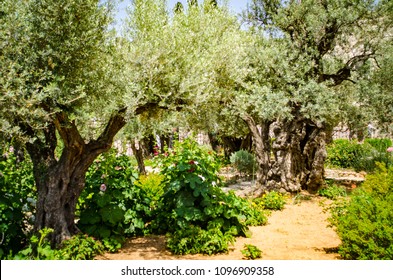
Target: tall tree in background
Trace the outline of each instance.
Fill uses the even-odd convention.
[[[231,128],[229,135],[241,136],[248,133],[234,128],[239,119],[231,118],[230,113],[224,113],[225,117],[220,115],[225,109],[224,99],[228,100],[233,93],[232,87],[234,83],[225,76],[227,72],[235,73],[239,63],[243,58],[245,54],[241,47],[244,31],[240,31],[240,25],[235,17],[229,13],[225,6],[218,7],[216,1],[206,1],[200,5],[191,5],[185,11],[176,4],[174,16],[170,22],[170,29],[165,29],[162,24],[148,30],[138,31],[137,22],[150,21],[143,12],[140,17],[136,14],[130,14],[130,34],[134,43],[132,49],[133,55],[130,55],[130,72],[135,73],[134,81],[143,86],[141,90],[142,96],[151,91],[158,97],[164,100],[167,97],[182,96],[182,102],[187,102],[182,105],[182,119],[188,122],[190,128],[209,132]],[[146,1],[135,1],[142,7],[148,5]],[[154,16],[152,20],[157,20],[158,16]]]
[[[337,120],[342,104],[348,103],[342,90],[347,83],[356,83],[355,79],[364,65],[376,56],[376,52],[384,35],[383,10],[385,3],[368,0],[350,1],[319,1],[314,0],[296,1],[254,0],[248,8],[247,19],[260,33],[261,42],[260,47],[255,49],[253,66],[255,73],[251,80],[254,88],[239,95],[239,102],[244,101],[242,117],[252,132],[259,166],[258,183],[268,189],[284,189],[288,191],[297,191],[303,188],[314,190],[323,185],[324,161],[326,156],[325,147],[326,140]]]

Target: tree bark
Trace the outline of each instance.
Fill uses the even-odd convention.
[[[283,189],[290,192],[296,192],[302,189],[306,189],[310,191],[315,191],[324,185],[324,164],[326,157],[326,134],[323,124],[316,124],[311,121],[296,115],[295,119],[282,121],[276,121],[272,126],[275,139],[273,142],[272,149],[274,157],[274,161],[271,167],[274,178],[269,178],[271,186],[277,189]]]
[[[271,122],[261,122],[258,126],[252,117],[248,116],[243,118],[252,133],[255,152],[258,165],[257,176],[257,184],[263,191],[278,190],[276,191],[296,192],[302,189],[306,189],[310,191],[315,191],[324,185],[324,163],[326,156],[326,134],[324,124],[317,124],[298,115],[294,119]]]
[[[170,148],[170,136],[168,135],[159,135],[160,143],[161,144],[160,148],[160,152],[163,154],[165,152],[165,148]]]
[[[144,163],[143,150],[141,146],[141,143],[135,139],[133,140],[131,140],[131,147],[134,155],[136,159],[137,160],[139,173],[145,175],[146,173],[145,165]]]
[[[51,234],[51,243],[53,247],[57,246],[64,240],[69,238],[79,231],[75,224],[75,212],[78,199],[85,185],[85,175],[88,169],[95,159],[102,153],[109,150],[112,145],[114,137],[117,133],[125,124],[124,114],[125,110],[121,110],[111,118],[106,127],[100,136],[95,140],[85,143],[76,126],[73,122],[69,121],[65,113],[59,113],[54,117],[53,122],[44,131],[45,138],[41,140],[39,138],[32,143],[28,143],[26,147],[32,159],[34,168],[33,169],[38,195],[37,199],[36,214],[34,229],[38,231],[44,228],[51,228],[55,231]],[[55,158],[55,150],[57,142],[56,130],[62,139],[64,146],[60,159]]]
[[[258,168],[257,171],[257,184],[262,191],[266,191],[269,187],[268,182],[270,174],[271,158],[271,147],[270,143],[269,130],[271,122],[263,122],[259,124],[259,128],[255,120],[251,116],[247,115],[243,117],[243,119],[249,127],[253,140],[255,154]]]
[[[153,135],[149,135],[148,137],[145,137],[141,140],[142,144],[143,153],[145,158],[151,156],[154,152],[155,140]]]

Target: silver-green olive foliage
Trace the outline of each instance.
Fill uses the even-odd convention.
[[[230,14],[225,5],[218,7],[214,1],[206,1],[197,5],[192,5],[181,9],[176,6],[173,13],[167,12],[163,1],[134,1],[131,8],[126,36],[130,44],[127,61],[129,78],[133,85],[134,94],[130,96],[135,100],[129,100],[130,105],[136,102],[151,102],[158,99],[162,107],[179,111],[194,128],[200,128],[213,127],[219,112],[223,110],[223,100],[229,100],[233,94],[234,79],[241,80],[244,74],[238,75],[237,71],[245,71],[243,60],[245,56],[247,33],[240,29],[240,25],[235,16]]]
[[[272,1],[254,0],[251,4],[246,18],[261,34],[261,47],[255,49],[256,66],[254,80],[258,81],[259,86],[254,85],[256,89],[243,96],[241,101],[253,100],[243,109],[254,113],[264,119],[285,117],[290,118],[295,106],[298,112],[315,121],[334,123],[342,112],[342,104],[355,101],[347,98],[345,92],[341,91],[341,86],[347,83],[354,83],[359,78],[359,73],[366,62],[376,57],[378,49],[385,35],[386,27],[382,20],[384,3],[366,0],[354,1],[316,1],[312,0],[298,1]]]
[[[0,90],[1,94],[0,103],[1,133],[7,137],[21,137],[26,141],[33,141],[35,137],[40,137],[40,132],[48,123],[52,122],[56,113],[66,112],[70,118],[75,120],[93,112],[101,111],[100,118],[109,112],[105,109],[114,105],[113,96],[116,89],[111,88],[112,70],[108,70],[113,65],[111,55],[113,48],[108,27],[111,20],[111,11],[110,4],[95,0],[83,1],[79,0],[61,1],[48,0],[38,1],[14,1],[4,0],[0,5],[0,20],[1,24],[0,35],[1,48],[0,63]]]
[[[117,132],[126,124],[126,108],[121,95],[127,87],[118,79],[124,72],[119,61],[118,47],[108,27],[111,21],[111,3],[97,0],[45,0],[13,1],[5,0],[0,3],[0,124],[0,134],[3,139],[23,142],[33,162],[33,170],[37,191],[37,198],[34,229],[38,231],[43,228],[53,228],[52,245],[58,245],[65,239],[78,232],[75,223],[75,212],[78,198],[85,185],[85,173],[96,157],[109,149]],[[60,157],[55,151],[59,141],[63,142]]]

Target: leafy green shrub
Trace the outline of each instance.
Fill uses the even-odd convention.
[[[150,200],[151,201],[150,206],[151,209],[156,209],[158,203],[162,196],[164,192],[164,188],[163,181],[165,177],[164,175],[156,173],[150,173],[148,174],[139,176],[138,180],[134,182],[135,186],[139,187],[146,195]]]
[[[331,166],[335,167],[346,168],[353,168],[355,164],[356,158],[358,153],[361,148],[359,144],[356,140],[337,139],[327,146],[327,155],[326,163]]]
[[[389,260],[393,259],[393,167],[387,168],[378,163],[377,171],[373,175],[368,175],[362,187],[354,191],[349,201],[338,203],[332,208],[332,214],[331,223],[335,226],[342,243],[339,249],[339,254],[345,259],[364,259],[371,260],[384,259]]]
[[[18,252],[13,258],[17,260],[51,260],[62,259],[61,255],[57,254],[57,251],[51,248],[49,241],[47,240],[47,236],[53,232],[53,229],[43,228],[45,229],[40,230],[38,234],[31,237],[29,242],[28,247]]]
[[[30,219],[35,212],[36,193],[31,161],[27,158],[22,162],[17,162],[16,158],[10,146],[6,146],[0,152],[0,240],[0,258],[12,252],[16,252],[22,249],[28,241],[25,233],[29,225],[32,221]]]
[[[68,240],[66,240],[62,243],[61,248],[58,252],[62,259],[73,260],[92,260],[96,256],[104,252],[104,245],[100,241],[93,238],[85,234],[80,233],[74,236]]]
[[[383,139],[374,138],[372,139],[365,139],[358,152],[354,164],[353,168],[358,171],[365,171],[370,172],[374,171],[378,162],[383,163],[387,165],[391,164],[392,160],[389,153],[387,152],[387,148],[391,146],[391,140],[382,138]]]
[[[52,249],[47,236],[53,232],[53,229],[43,228],[45,229],[40,230],[38,235],[33,235],[30,239],[29,245],[24,249],[20,251],[12,258],[19,260],[88,260],[92,260],[97,255],[104,252],[104,246],[98,241],[93,238],[86,235],[80,234],[74,236],[70,239],[63,242],[60,249]]]
[[[339,197],[347,196],[346,195],[346,191],[345,187],[340,186],[333,184],[318,190],[318,194],[323,197],[325,197],[333,200],[338,198]]]
[[[253,259],[251,260],[257,259],[262,257],[262,252],[259,248],[254,245],[249,244],[245,244],[244,247],[243,251],[242,249],[241,251],[245,259]]]
[[[105,246],[107,250],[112,251],[119,249],[124,241],[126,236],[143,235],[149,232],[145,225],[152,219],[151,199],[144,190],[134,184],[138,175],[133,167],[133,161],[128,157],[124,155],[118,157],[113,151],[102,156],[92,165],[87,173],[86,182],[86,186],[81,196],[79,205],[80,211],[80,219],[78,223],[79,228],[84,232],[101,240]]]
[[[228,245],[234,242],[235,240],[234,236],[229,233],[224,233],[218,228],[212,228],[205,230],[198,226],[191,226],[183,230],[178,230],[173,233],[168,235],[167,244],[168,249],[174,253],[179,255],[192,254],[196,254],[201,253],[210,255],[218,253],[223,253],[228,251]]]
[[[326,162],[330,166],[344,168],[352,168],[358,171],[364,170],[362,171],[372,172],[376,167],[376,163],[379,162],[384,163],[388,165],[392,163],[392,160],[389,153],[387,152],[387,148],[391,146],[392,142],[391,140],[382,138],[383,139],[365,139],[363,143],[359,143],[355,140],[338,139],[333,141],[327,148],[327,152],[328,156]]]
[[[387,138],[366,138],[364,141],[365,144],[367,144],[380,151],[386,151],[388,147],[391,147],[392,145],[392,140],[391,140]]]
[[[230,157],[230,161],[233,167],[241,173],[248,174],[252,174],[255,172],[256,168],[256,163],[254,155],[245,150],[240,150],[238,151],[233,153]]]
[[[262,197],[256,198],[252,201],[261,207],[265,209],[272,210],[283,210],[286,203],[284,195],[276,191],[272,191],[265,194]]]
[[[161,173],[165,176],[164,185],[164,194],[158,210],[157,216],[153,223],[153,227],[160,233],[168,233],[168,248],[175,253],[201,253],[210,254],[227,251],[228,243],[233,239],[229,236],[248,235],[248,224],[266,223],[266,219],[262,213],[253,208],[248,201],[236,196],[233,192],[226,194],[218,187],[221,183],[217,174],[220,166],[217,162],[214,153],[201,148],[195,141],[188,139],[181,143],[176,143],[173,151],[165,155],[161,156],[159,166]]]

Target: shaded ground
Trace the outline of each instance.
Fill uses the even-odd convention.
[[[223,254],[211,256],[201,255],[193,255],[179,256],[173,255],[165,249],[165,238],[162,236],[154,236],[130,239],[119,253],[113,254],[106,254],[97,258],[99,259],[122,260],[169,260],[173,259],[194,260],[238,260],[243,258],[242,251],[244,244],[251,244],[256,246],[262,250],[262,259],[271,260],[334,260],[339,258],[339,255],[334,251],[341,242],[333,229],[328,227],[328,213],[324,213],[321,204],[321,198],[310,196],[310,200],[295,201],[294,199],[289,199],[283,211],[273,212],[269,218],[267,226],[257,227],[251,227],[252,238],[238,238],[228,254]]]

